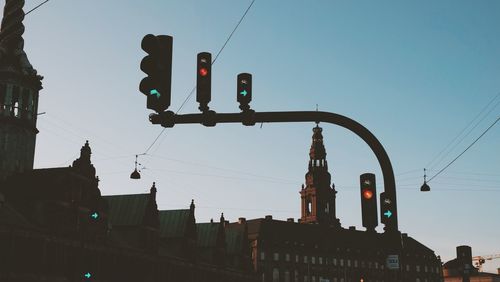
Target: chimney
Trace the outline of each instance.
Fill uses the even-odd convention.
[[[238,223],[241,224],[245,224],[246,222],[246,218],[242,217],[238,218]]]
[[[408,236],[408,234],[406,233],[402,233],[402,237],[405,238],[409,237]]]
[[[265,220],[272,220],[273,219],[272,215],[266,215],[265,218]]]
[[[349,230],[355,231],[356,229],[356,227],[354,226],[349,226]]]
[[[457,249],[457,260],[459,261],[460,265],[467,265],[472,266],[472,250],[470,246],[466,246],[465,245],[461,246],[457,246],[456,251]]]
[[[294,218],[287,218],[287,222],[294,222]]]

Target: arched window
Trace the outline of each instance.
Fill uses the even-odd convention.
[[[275,268],[273,268],[273,282],[279,282],[279,269]]]
[[[310,215],[311,213],[312,208],[312,204],[310,199],[308,199],[306,203],[306,215]]]

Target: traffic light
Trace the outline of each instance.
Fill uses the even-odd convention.
[[[202,52],[197,55],[197,83],[196,87],[197,91],[197,101],[200,105],[199,109],[203,112],[209,111],[208,104],[211,100],[211,66],[212,62],[211,58],[211,54],[207,52]]]
[[[252,75],[248,73],[240,73],[237,77],[237,100],[240,104],[240,109],[244,111],[249,109],[249,103],[251,102],[252,98]]]
[[[395,214],[394,206],[392,201],[384,191],[380,195],[380,202],[381,210],[380,208],[381,216],[381,222],[386,225],[390,224],[394,218]]]
[[[142,59],[140,67],[148,76],[142,79],[139,88],[141,92],[147,96],[147,108],[154,110],[157,112],[162,112],[170,106],[171,100],[171,84],[173,37],[164,35],[156,36],[149,34],[142,39],[141,46],[142,48],[148,55]]]
[[[360,185],[362,212],[362,220],[363,226],[369,230],[374,230],[378,224],[377,209],[376,188],[375,175],[371,173],[366,173],[361,175],[360,176]]]

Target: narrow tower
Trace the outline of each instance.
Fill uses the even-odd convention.
[[[334,186],[331,182],[331,176],[328,171],[328,167],[326,159],[326,151],[323,143],[322,128],[317,125],[313,130],[312,143],[309,154],[310,158],[308,167],[308,171],[305,176],[306,183],[302,186],[301,195],[301,223],[316,223],[340,227],[339,219],[336,218],[335,203],[336,193]]]
[[[14,173],[33,169],[34,155],[36,136],[38,132],[36,125],[39,92],[42,88],[41,81],[43,79],[31,65],[23,49],[24,43],[22,36],[24,32],[23,20],[25,15],[23,8],[25,0],[6,0],[0,31],[0,181]]]

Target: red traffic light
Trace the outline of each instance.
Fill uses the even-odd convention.
[[[372,191],[368,189],[364,189],[362,193],[364,199],[370,200],[373,196],[373,192]]]
[[[199,70],[199,74],[204,77],[208,75],[208,70],[205,68],[200,68]]]

